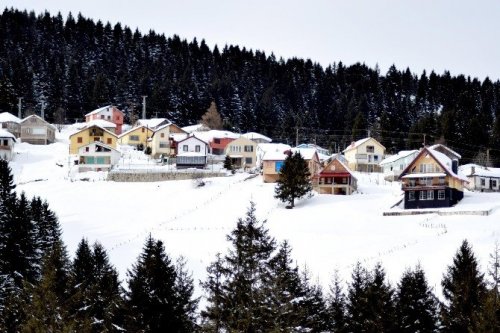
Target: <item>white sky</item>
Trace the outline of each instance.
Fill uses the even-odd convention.
[[[309,58],[325,66],[338,61],[348,64],[363,62],[372,67],[378,64],[383,75],[392,63],[402,70],[408,67],[415,73],[419,74],[425,69],[441,73],[447,68],[453,75],[462,74],[483,79],[487,76],[495,80],[500,79],[500,0],[372,0],[254,0],[250,1],[230,0],[147,0],[130,2],[115,0],[0,0],[1,8],[10,7],[31,10],[39,13],[47,9],[53,15],[60,11],[65,18],[70,10],[75,16],[80,12],[87,17],[124,25],[146,32],[151,29],[169,36],[176,34],[189,40],[195,37],[200,41],[204,38],[209,46],[218,45],[220,49],[226,44],[235,44],[243,47],[273,52],[276,56]]]

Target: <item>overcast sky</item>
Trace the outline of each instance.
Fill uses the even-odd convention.
[[[277,56],[309,58],[326,66],[331,63],[341,61],[346,64],[361,62],[373,67],[378,63],[383,75],[390,65],[394,64],[401,69],[408,67],[415,73],[419,74],[424,70],[441,73],[447,68],[453,75],[462,74],[483,79],[487,76],[495,80],[500,79],[500,0],[302,0],[182,0],[178,1],[160,0],[126,1],[110,0],[0,0],[2,8],[11,7],[42,12],[46,9],[53,14],[60,11],[65,18],[70,10],[75,16],[79,11],[86,17],[123,24],[146,33],[151,29],[168,36],[175,34],[190,40],[194,37],[205,40],[209,46],[231,44],[272,52]]]

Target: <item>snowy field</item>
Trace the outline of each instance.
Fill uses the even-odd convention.
[[[381,181],[381,174],[358,174],[359,193],[349,196],[315,195],[298,202],[294,210],[285,209],[283,204],[273,198],[275,184],[264,184],[260,176],[247,180],[248,174],[209,179],[205,187],[195,188],[192,180],[149,183],[119,183],[103,181],[105,175],[87,174],[91,181],[79,181],[70,175],[68,153],[68,132],[62,132],[57,143],[47,146],[35,146],[17,143],[15,159],[11,164],[19,192],[24,191],[28,197],[37,195],[48,201],[50,206],[57,214],[63,229],[63,238],[72,257],[81,238],[85,237],[91,242],[100,241],[109,252],[111,262],[118,268],[122,280],[126,280],[126,272],[135,261],[148,234],[164,241],[168,253],[174,258],[182,255],[186,258],[199,292],[198,282],[205,279],[205,269],[214,259],[217,252],[225,253],[229,245],[225,238],[235,225],[238,218],[243,217],[251,199],[256,203],[258,218],[266,220],[271,233],[278,241],[288,239],[293,249],[292,255],[301,267],[307,266],[317,281],[327,288],[336,269],[341,277],[349,281],[353,266],[358,261],[370,269],[379,261],[384,265],[391,284],[396,285],[404,269],[420,263],[439,296],[441,277],[463,239],[467,238],[472,244],[484,273],[495,243],[500,235],[500,194],[466,192],[464,200],[451,210],[494,210],[490,216],[440,216],[436,214],[408,216],[383,216],[401,197],[400,184]]]

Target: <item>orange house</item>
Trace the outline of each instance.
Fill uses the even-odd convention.
[[[119,110],[116,106],[109,105],[95,110],[85,115],[86,122],[90,122],[90,121],[99,119],[114,123],[116,125],[115,134],[120,135],[122,132],[122,128],[124,121],[124,116],[123,112]]]

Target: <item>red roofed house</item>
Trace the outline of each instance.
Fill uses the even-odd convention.
[[[357,190],[357,179],[346,165],[338,159],[334,158],[326,165],[314,179],[313,184],[314,190],[321,194],[349,195]]]
[[[124,121],[124,114],[117,107],[110,105],[95,110],[85,115],[86,122],[90,122],[91,120],[95,120],[99,119],[108,121],[116,124],[115,134],[120,135],[122,132],[122,128]]]

